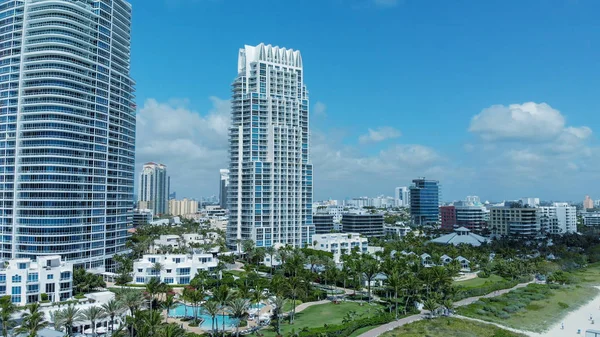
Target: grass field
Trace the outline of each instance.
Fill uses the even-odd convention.
[[[458,313],[462,315],[498,323],[510,327],[522,330],[542,332],[563,318],[569,312],[584,304],[596,296],[599,291],[595,288],[583,285],[555,286],[551,287],[547,285],[529,285],[528,287],[514,290],[507,294],[494,298],[480,300],[468,306],[459,308]]]
[[[382,337],[394,337],[398,336],[405,337],[421,337],[425,336],[430,337],[479,337],[483,336],[492,337],[526,337],[524,335],[501,329],[492,325],[453,318],[438,318],[433,320],[425,320],[414,322],[382,335]]]
[[[357,330],[349,336],[347,337],[357,337],[362,334],[370,330],[377,328],[377,326],[369,326]]]
[[[463,281],[457,281],[452,283],[456,286],[458,286],[463,287],[468,289],[481,287],[482,286],[486,283],[496,283],[504,280],[505,279],[500,276],[492,274],[490,277],[486,278],[480,278],[478,277],[471,279]]]
[[[283,307],[283,311],[286,312],[291,311],[293,307],[292,305],[292,301],[291,300],[287,300],[284,305]],[[301,300],[297,300],[296,299],[295,304],[296,307],[303,303]]]
[[[359,316],[367,317],[371,315],[375,315],[381,307],[377,305],[370,305],[366,304],[361,306],[357,303],[351,302],[345,302],[338,304],[330,303],[312,306],[297,314],[293,325],[288,324],[288,319],[282,320],[282,325],[281,327],[282,335],[287,336],[292,330],[299,331],[306,327],[310,328],[321,327],[325,324],[341,324],[347,313],[353,311]],[[267,337],[277,336],[271,327],[260,331]]]

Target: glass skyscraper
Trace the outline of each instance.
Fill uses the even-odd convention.
[[[260,44],[256,46],[246,46],[239,51],[238,64],[238,75],[233,84],[232,110],[230,134],[230,181],[228,192],[230,212],[227,230],[227,244],[234,249],[239,248],[239,243],[248,239],[254,240],[257,247],[266,247],[278,244],[300,247],[311,243],[314,230],[312,219],[312,168],[309,151],[309,105],[308,92],[303,80],[303,66],[300,51]]]
[[[412,222],[418,225],[427,225],[439,223],[440,190],[439,181],[433,180],[427,180],[424,178],[421,178],[413,180],[413,184],[410,188],[410,207]]]
[[[131,208],[133,199],[135,130],[134,83],[130,76],[130,49],[131,5],[123,0],[0,0],[0,257],[5,258],[35,258],[41,255],[61,255],[64,259],[88,268],[110,269],[110,258],[125,249],[128,225],[132,220]]]
[[[154,215],[163,215],[169,213],[169,207],[168,202],[169,198],[170,180],[167,174],[167,165],[150,162],[144,164],[140,176],[138,200],[138,208],[143,209],[151,209]]]

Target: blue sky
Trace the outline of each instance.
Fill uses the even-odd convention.
[[[309,0],[298,1],[168,0],[131,0],[134,7],[132,69],[137,84],[138,120],[138,166],[145,161],[162,161],[170,167],[173,189],[181,196],[197,197],[217,194],[218,168],[225,166],[230,83],[236,75],[237,50],[245,44],[267,43],[301,50],[311,102],[312,159],[315,166],[315,199],[392,194],[394,187],[407,185],[414,177],[425,176],[442,181],[444,200],[462,199],[467,195],[480,195],[483,199],[498,200],[531,196],[557,200],[582,200],[585,194],[600,197],[598,178],[599,150],[595,131],[600,122],[598,91],[600,87],[600,24],[595,16],[600,10],[600,2],[579,0],[474,1],[410,0]]]

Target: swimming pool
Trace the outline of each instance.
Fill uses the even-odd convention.
[[[193,307],[184,304],[180,304],[173,309],[169,310],[169,317],[184,317],[188,316],[190,317],[194,315]],[[209,331],[212,327],[211,316],[204,314],[201,306],[198,311],[198,318],[202,319],[203,321],[199,328],[201,328]],[[234,327],[238,322],[238,320],[231,318],[227,315],[225,315],[224,318],[226,328]],[[219,314],[216,318],[216,322],[220,328],[223,326],[223,316]]]

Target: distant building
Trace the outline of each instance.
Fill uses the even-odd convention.
[[[315,226],[315,230],[316,234],[322,234],[331,233],[334,229],[334,216],[329,214],[326,214],[318,213],[313,215],[313,222]]]
[[[583,222],[585,226],[600,226],[600,212],[582,212],[581,215],[583,219]]]
[[[333,253],[335,262],[339,263],[342,255],[350,254],[353,249],[357,249],[359,253],[366,253],[368,250],[368,239],[363,237],[357,233],[332,233],[328,234],[319,234],[313,236],[313,249],[325,251]]]
[[[406,207],[410,205],[410,195],[409,188],[407,187],[396,187],[395,190],[395,206],[398,207]]]
[[[384,219],[383,214],[355,214],[349,213],[342,216],[342,232],[347,233],[358,233],[366,237],[382,237],[385,235],[384,230]]]
[[[440,190],[439,181],[433,180],[427,180],[424,178],[421,178],[413,180],[413,184],[410,188],[410,207],[412,220],[414,224],[421,225],[426,225],[437,224],[439,220]]]
[[[456,225],[456,210],[455,206],[451,205],[452,206],[441,206],[440,209],[441,225],[441,229],[449,231],[454,229]]]
[[[508,202],[503,206],[491,207],[489,227],[493,235],[508,236],[535,236],[541,233],[540,210],[534,207],[524,207],[522,204],[514,202]]]
[[[441,236],[430,241],[432,243],[447,244],[451,244],[456,246],[462,244],[466,244],[477,247],[484,243],[489,242],[489,239],[479,235],[472,233],[469,229],[462,227],[455,229],[453,233]]]
[[[384,232],[386,237],[395,238],[401,238],[406,236],[412,230],[409,226],[401,225],[384,225]]]
[[[136,228],[139,226],[151,223],[153,220],[153,214],[152,210],[148,209],[135,209],[133,213],[133,227]]]
[[[229,169],[220,169],[220,176],[219,203],[221,207],[221,208],[226,209],[228,208],[228,195],[229,177],[229,173],[230,173]]]
[[[537,198],[525,197],[527,198],[522,198],[520,199],[522,203],[524,206],[527,205],[530,207],[538,207],[540,204],[540,200],[541,199]]]
[[[586,209],[593,209],[594,207],[594,203],[593,199],[591,199],[589,195],[586,195],[583,204],[583,208]]]
[[[65,301],[72,297],[73,275],[73,263],[62,262],[61,256],[39,256],[36,261],[22,258],[8,260],[7,266],[0,262],[0,297],[7,295],[11,296],[12,303],[18,306],[24,306],[31,303],[36,303],[41,301],[41,294],[47,294],[49,302],[54,302]]]
[[[199,207],[198,201],[191,199],[183,198],[185,199],[179,200],[173,199],[169,201],[169,214],[174,215],[181,215],[197,213],[198,211],[198,205]]]
[[[140,177],[138,200],[138,208],[151,208],[155,215],[168,214],[169,179],[167,175],[167,169],[166,165],[150,162],[143,165],[143,168]],[[143,205],[139,203],[140,202],[145,202]]]
[[[203,270],[212,271],[218,266],[218,258],[209,253],[196,253],[192,254],[152,254],[144,255],[141,259],[134,261],[133,268],[133,284],[146,284],[151,278],[157,278],[162,282],[168,284],[185,285],[190,283],[199,270]],[[157,269],[158,265],[161,269]]]

